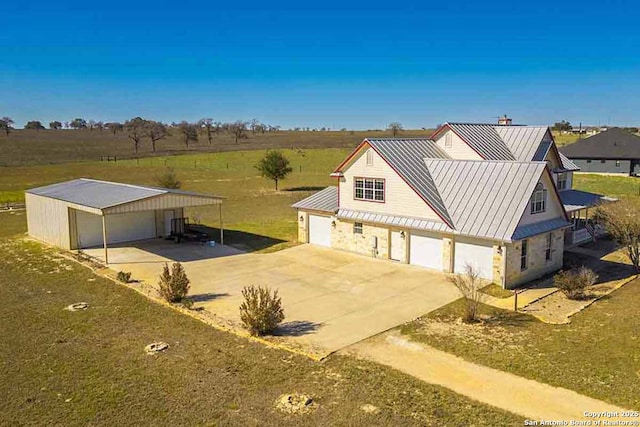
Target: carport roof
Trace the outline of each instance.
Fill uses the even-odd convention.
[[[83,178],[73,180],[27,190],[26,193],[52,198],[79,205],[99,209],[104,209],[153,197],[165,194],[173,194],[218,200],[222,201],[223,197],[213,195],[169,189],[112,182]]]

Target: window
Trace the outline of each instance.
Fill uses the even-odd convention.
[[[355,224],[354,222],[353,233],[356,234],[363,234],[363,224],[358,222],[356,222]]]
[[[559,173],[557,176],[557,186],[558,190],[565,190],[567,187],[568,174],[566,173]]]
[[[541,213],[546,211],[546,205],[547,191],[544,187],[542,183],[538,183],[535,188],[534,192],[531,198],[531,214]]]
[[[591,163],[591,160],[586,160],[586,163]]]
[[[521,271],[523,271],[527,269],[528,244],[528,240],[522,240],[521,253]]]
[[[383,179],[365,178],[355,178],[355,189],[354,194],[356,200],[361,200],[383,202],[385,194],[384,187],[385,182]]]
[[[552,238],[552,234],[550,232],[547,236],[546,241],[546,248],[545,257],[546,261],[550,261],[551,259]]]
[[[367,166],[371,166],[373,165],[373,161],[374,155],[373,157],[373,152],[370,148],[366,153],[366,164]]]
[[[599,161],[603,164],[607,163],[606,162],[606,161],[607,160],[603,159]]]
[[[616,160],[615,166],[618,167],[622,166],[621,165],[621,162],[618,160]]]
[[[445,135],[445,147],[447,148],[451,148],[452,146],[452,136],[450,132]]]

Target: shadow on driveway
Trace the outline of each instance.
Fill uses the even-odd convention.
[[[321,325],[322,324],[318,323],[307,321],[291,321],[280,325],[273,335],[280,336],[301,336],[314,333],[318,330]]]

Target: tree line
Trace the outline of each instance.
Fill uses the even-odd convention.
[[[143,140],[148,139],[151,144],[152,151],[156,152],[156,145],[158,141],[162,140],[176,132],[180,136],[186,147],[199,141],[200,136],[206,138],[207,142],[212,146],[214,137],[222,133],[233,134],[236,143],[249,137],[249,133],[256,134],[264,134],[268,132],[279,132],[281,127],[262,123],[255,119],[248,121],[239,120],[234,122],[225,123],[206,118],[193,122],[184,121],[167,124],[160,121],[148,120],[141,117],[136,117],[124,122],[106,122],[76,118],[67,122],[53,121],[49,123],[49,129],[54,130],[67,129],[97,131],[109,131],[115,136],[119,133],[124,132],[132,142],[136,153],[137,153]],[[0,130],[9,135],[14,129],[15,122],[9,117],[0,118]],[[42,122],[33,120],[26,123],[23,129],[40,130],[46,129]]]

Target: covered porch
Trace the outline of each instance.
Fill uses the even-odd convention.
[[[617,199],[593,193],[586,192],[578,190],[569,190],[560,192],[560,196],[565,209],[573,226],[565,232],[565,247],[570,247],[585,243],[595,241],[607,232],[602,225],[598,223],[594,215],[596,207],[601,204],[615,202]]]

